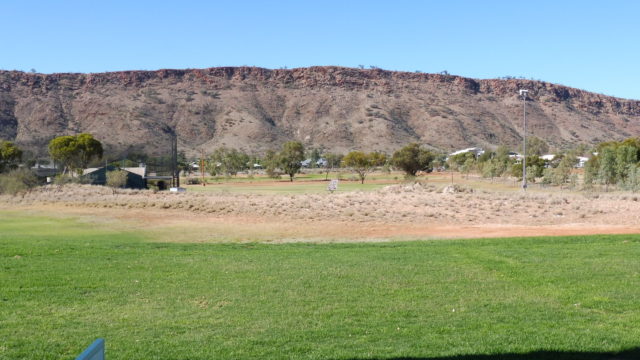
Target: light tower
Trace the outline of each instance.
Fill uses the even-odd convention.
[[[522,96],[523,102],[523,161],[522,159],[523,172],[522,187],[525,192],[527,188],[526,165],[526,102],[527,98],[528,90],[524,89],[519,89],[519,95]]]

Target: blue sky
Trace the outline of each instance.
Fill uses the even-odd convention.
[[[3,0],[0,15],[0,69],[44,72],[92,72],[249,65],[270,68],[334,65],[353,67],[371,65],[390,70],[437,72],[445,70],[452,74],[476,78],[493,78],[505,76],[523,76],[625,98],[640,99],[640,1],[455,1],[302,1],[55,1]]]

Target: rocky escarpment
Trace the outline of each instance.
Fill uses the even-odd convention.
[[[605,141],[639,135],[640,102],[611,97],[539,81],[519,80],[478,80],[448,75],[400,72],[333,67],[320,67],[274,70],[251,67],[218,68],[185,70],[131,71],[93,74],[36,74],[12,71],[0,71],[0,138],[15,141],[25,147],[40,149],[54,136],[84,132],[92,133],[112,151],[166,151],[170,132],[178,133],[180,148],[191,155],[225,145],[259,153],[289,140],[299,140],[310,146],[343,151],[354,149],[391,151],[412,140],[446,151],[467,146],[517,145],[521,139],[522,101],[517,95],[520,88],[530,89],[527,107],[529,132],[557,146]]]

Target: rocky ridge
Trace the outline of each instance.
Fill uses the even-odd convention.
[[[594,143],[637,136],[640,130],[640,101],[616,98],[545,82],[528,80],[479,80],[450,75],[386,71],[379,69],[358,69],[338,67],[318,67],[273,70],[253,67],[224,67],[204,69],[113,72],[90,74],[37,74],[14,71],[0,71],[0,139],[8,139],[28,148],[44,150],[44,146],[52,137],[83,132],[91,132],[113,152],[133,151],[166,152],[169,146],[169,134],[174,131],[179,135],[179,147],[190,155],[225,145],[258,154],[289,140],[300,140],[308,146],[343,151],[353,149],[391,151],[413,140],[444,151],[468,146],[516,145],[521,141],[522,101],[518,96],[518,89],[528,88],[527,116],[529,132],[559,147],[580,143]]]

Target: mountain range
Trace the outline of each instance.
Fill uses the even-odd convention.
[[[311,147],[337,152],[345,152],[353,149],[391,152],[410,142],[418,142],[441,152],[472,146],[489,148],[504,144],[515,149],[522,140],[523,120],[523,99],[519,95],[519,89],[527,89],[526,111],[528,136],[537,136],[557,148],[566,148],[582,143],[590,144],[636,136],[640,133],[640,101],[617,98],[541,81],[518,79],[474,79],[451,75],[337,67],[316,67],[276,70],[252,67],[220,67],[203,69],[44,74],[0,70],[0,139],[10,140],[37,153],[46,153],[46,143],[55,136],[88,132],[102,142],[110,153],[145,152],[152,154],[169,153],[171,133],[177,134],[179,149],[192,156],[224,146],[259,154],[269,149],[277,149],[284,141],[297,140]]]

